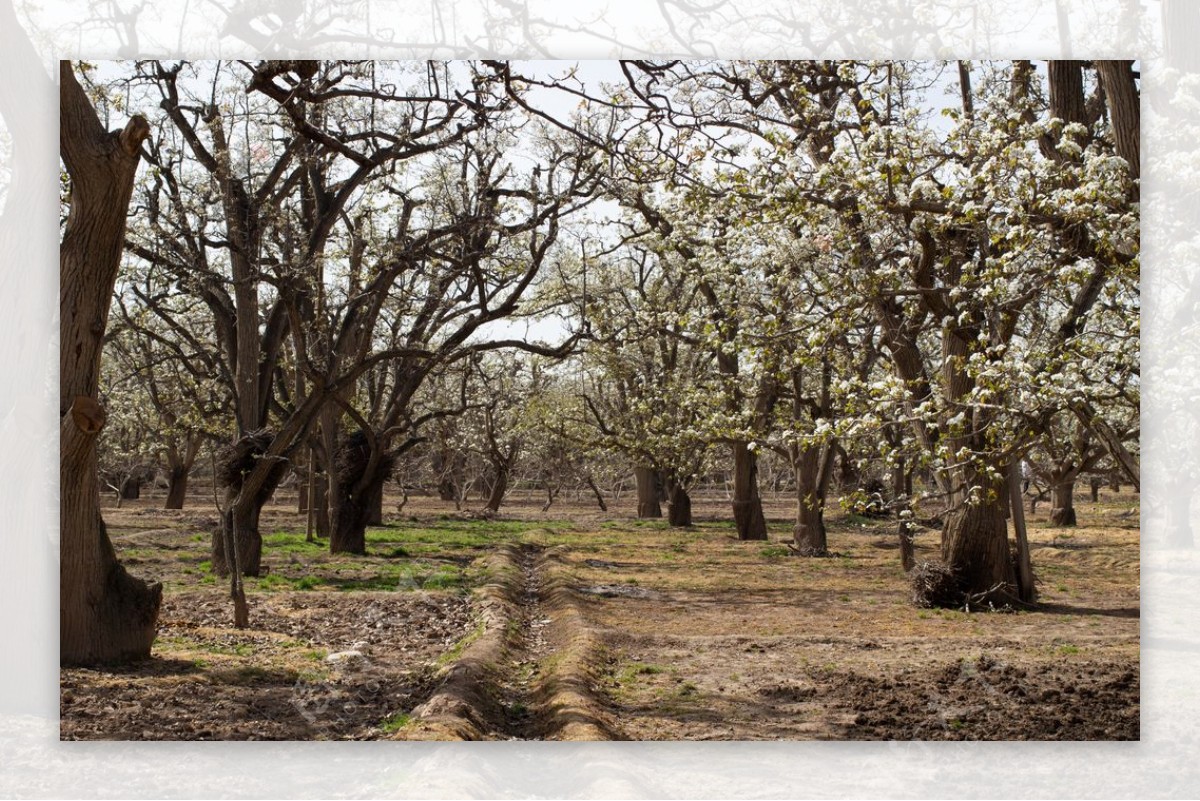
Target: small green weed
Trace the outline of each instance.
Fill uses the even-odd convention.
[[[410,714],[405,713],[395,713],[385,718],[380,725],[381,730],[386,733],[394,733],[399,731],[409,725],[412,719]]]

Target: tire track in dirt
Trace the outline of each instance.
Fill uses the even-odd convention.
[[[413,711],[413,722],[397,735],[403,739],[494,740],[598,740],[621,739],[609,716],[594,696],[595,670],[599,654],[599,641],[585,623],[559,550],[527,544],[503,547],[487,561],[486,570],[491,579],[475,592],[480,618],[478,628],[461,643],[461,650],[446,669],[441,686],[428,701]]]

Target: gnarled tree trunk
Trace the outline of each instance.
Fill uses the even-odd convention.
[[[330,549],[331,553],[348,553],[362,555],[366,553],[365,542],[366,528],[373,523],[371,521],[376,509],[373,499],[380,493],[386,476],[380,475],[369,482],[365,492],[355,495],[343,488],[334,495],[335,502],[331,504],[331,514]]]
[[[179,510],[183,509],[186,499],[190,471],[181,467],[169,467],[167,475],[168,483],[168,490],[163,509]]]
[[[122,500],[135,500],[140,499],[141,480],[140,476],[132,475],[122,480],[119,490],[119,495]]]
[[[386,481],[386,476],[385,479],[370,487],[370,496],[368,500],[369,509],[367,525],[379,526],[383,524],[383,492]]]
[[[638,465],[634,470],[638,499],[637,517],[641,519],[661,518],[662,516],[657,471],[649,467]]]
[[[1061,478],[1052,484],[1051,495],[1052,503],[1051,507],[1050,520],[1053,525],[1063,527],[1074,526],[1078,523],[1073,500],[1075,484],[1075,476],[1069,477]]]
[[[211,557],[214,572],[223,576],[228,574],[229,566],[226,556],[226,538],[232,531],[237,547],[237,561],[244,576],[259,576],[261,571],[262,544],[259,522],[262,508],[268,501],[286,472],[288,464],[285,458],[267,456],[268,450],[274,442],[275,436],[273,432],[262,430],[241,437],[227,449],[219,464],[215,478],[226,489],[222,516],[219,527],[212,538]]]
[[[757,473],[757,457],[746,442],[737,442],[732,445],[734,466],[734,490],[732,503],[734,520],[739,540],[766,540],[768,537],[765,519],[758,490]]]
[[[497,463],[493,465],[494,474],[488,500],[485,507],[487,511],[498,512],[506,495],[510,478],[510,470],[506,464]]]
[[[686,486],[670,475],[666,481],[668,494],[668,523],[674,527],[689,527],[693,524],[692,513],[692,502]]]
[[[106,133],[67,61],[60,62],[60,152],[71,179],[71,202],[60,251],[60,661],[64,664],[110,663],[149,657],[161,602],[161,584],[149,584],[128,574],[117,559],[100,514],[96,440],[107,416],[97,399],[103,336],[122,251],[126,218],[141,146],[150,129],[143,117],[134,116],[120,133]]]
[[[330,553],[365,554],[366,529],[380,508],[383,486],[395,464],[395,456],[384,451],[376,433],[359,430],[343,440],[337,450],[330,479]]]
[[[199,454],[201,445],[201,437],[193,435],[187,438],[185,453],[181,454],[177,446],[173,443],[166,449],[168,488],[164,509],[183,509],[186,499],[189,475]]]
[[[1007,488],[1002,483],[980,494],[982,499],[975,503],[965,502],[948,513],[943,532],[943,560],[953,573],[962,595],[977,604],[989,602],[1001,604],[1017,599],[1017,584],[1009,547],[1004,507],[1007,503]]]
[[[795,524],[793,534],[794,543],[800,554],[811,556],[822,556],[828,553],[827,534],[823,516],[832,469],[831,448],[816,446],[796,446],[792,452],[792,462],[797,484],[797,500]]]

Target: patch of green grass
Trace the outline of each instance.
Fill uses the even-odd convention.
[[[385,718],[380,724],[381,730],[386,733],[394,733],[399,731],[410,724],[412,719],[410,714],[405,713],[395,713]]]
[[[1056,652],[1059,655],[1064,656],[1080,654],[1081,650],[1079,647],[1072,644],[1064,644],[1057,647]]]
[[[790,556],[790,550],[785,546],[768,546],[760,549],[760,555],[767,559],[776,560]]]
[[[622,684],[628,684],[635,680],[637,676],[648,675],[655,675],[665,673],[667,669],[653,664],[636,662],[624,667],[616,677],[618,682]]]
[[[305,532],[282,530],[266,535],[262,538],[264,547],[283,552],[302,553],[323,552],[327,547],[327,543],[317,540],[308,543]]]
[[[210,535],[207,535],[203,533],[195,533],[190,539],[191,542],[203,542],[210,539]]]
[[[436,662],[438,667],[443,667],[458,659],[466,648],[472,643],[482,637],[486,630],[484,622],[480,620],[475,627],[438,658]]]
[[[196,642],[189,642],[183,647],[189,647],[193,649],[215,654],[246,657],[255,654],[255,647],[247,643],[240,643],[229,645],[218,643]]]
[[[205,560],[200,562],[197,566],[199,570],[205,573],[212,573],[212,564],[211,560]]]

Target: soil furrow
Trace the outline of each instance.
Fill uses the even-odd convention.
[[[522,740],[555,739],[586,740],[616,739],[617,733],[592,695],[592,675],[598,644],[584,623],[560,563],[539,546],[528,544],[505,549],[488,566],[495,580],[480,590],[481,630],[446,671],[443,684],[430,700],[414,711],[414,725],[400,735],[407,738]]]

